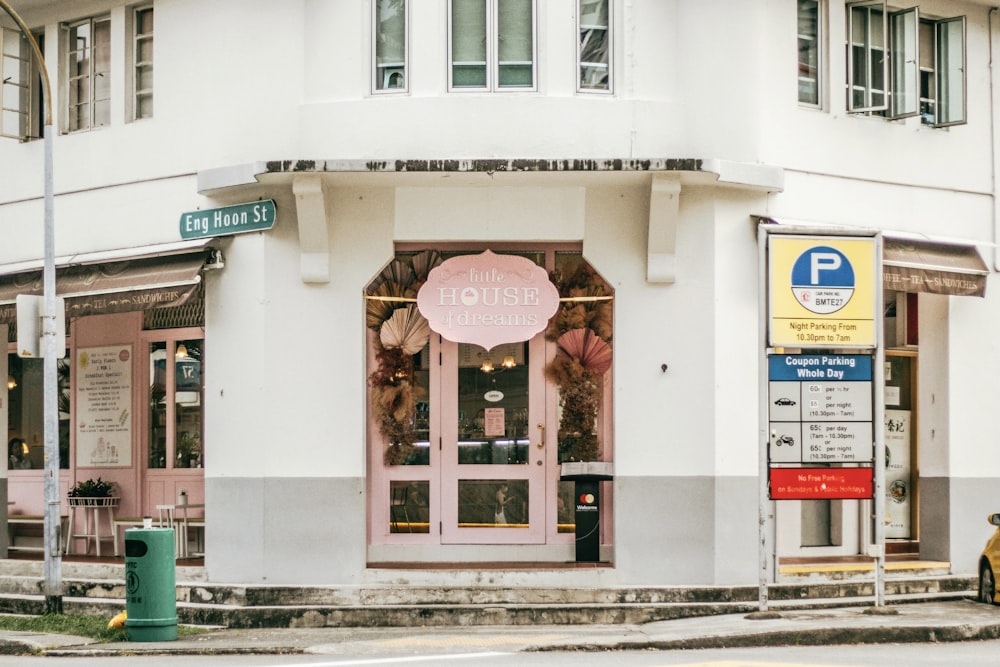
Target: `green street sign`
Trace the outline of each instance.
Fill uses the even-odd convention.
[[[263,200],[254,202],[210,209],[181,213],[179,226],[182,239],[190,239],[234,234],[248,232],[267,230],[273,227],[276,216],[276,207],[273,200]]]

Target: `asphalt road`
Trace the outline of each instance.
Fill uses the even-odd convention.
[[[211,666],[244,667],[345,667],[382,666],[419,667],[423,665],[438,667],[532,667],[536,666],[601,667],[612,665],[616,667],[898,667],[902,665],[909,667],[994,667],[1000,663],[1000,640],[932,644],[890,644],[868,645],[655,651],[578,652],[520,652],[488,651],[445,653],[433,652],[375,656],[316,655],[262,656],[237,655],[181,656],[62,657],[56,658],[14,656],[0,656],[0,667],[27,667],[57,664],[66,667],[189,667]]]

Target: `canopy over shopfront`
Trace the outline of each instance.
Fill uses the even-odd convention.
[[[883,234],[883,284],[886,289],[908,292],[924,292],[948,295],[984,297],[989,269],[975,246],[903,238]]]
[[[129,256],[116,256],[115,252],[97,253],[57,259],[56,295],[65,299],[67,318],[135,311],[184,305],[199,288],[202,271],[216,252],[206,246],[205,240],[194,243],[172,244],[131,250]],[[0,325],[16,321],[16,297],[20,294],[41,295],[43,291],[42,269],[25,264],[0,266]]]
[[[886,230],[883,234],[883,289],[905,292],[921,292],[945,295],[984,297],[989,270],[976,245],[959,241],[929,238]],[[755,221],[761,224],[778,224],[786,226],[806,226],[794,221],[761,216],[752,216]],[[817,227],[817,233],[823,232]]]

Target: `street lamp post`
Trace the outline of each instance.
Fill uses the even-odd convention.
[[[44,525],[44,544],[45,606],[47,613],[62,613],[62,585],[60,539],[59,459],[58,430],[56,335],[65,336],[64,332],[56,332],[56,312],[54,249],[54,206],[52,156],[52,105],[50,80],[43,56],[37,42],[26,25],[6,0],[0,0],[0,6],[14,21],[30,45],[37,61],[42,79],[45,108],[44,136],[44,245],[42,335],[43,371],[44,471],[45,476],[44,489],[45,504]]]

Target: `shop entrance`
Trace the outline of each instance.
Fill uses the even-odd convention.
[[[392,330],[418,328],[403,305],[416,291],[406,286],[407,272],[397,258],[368,289],[369,480],[370,500],[369,531],[373,561],[464,559],[525,560],[529,551],[511,549],[509,545],[529,545],[532,560],[571,561],[575,539],[573,482],[560,481],[560,463],[581,450],[572,448],[582,438],[579,433],[559,434],[567,429],[560,385],[546,374],[561,349],[549,327],[520,342],[501,342],[488,349],[475,343],[453,341],[426,329],[422,337],[397,336]],[[599,375],[590,401],[596,417],[590,424],[593,454],[611,461],[609,384]],[[534,252],[506,251],[529,259],[548,274],[583,262],[578,251],[551,250]],[[592,294],[580,300],[581,322],[587,310],[612,299]],[[463,545],[496,545],[494,552],[463,549]],[[424,264],[421,253],[405,257],[418,266]],[[441,545],[441,551],[430,551],[417,545]],[[412,416],[407,416],[406,400],[413,400]],[[397,317],[399,326],[383,324]],[[610,492],[602,502],[612,503]]]
[[[559,476],[550,473],[554,460],[547,452],[546,433],[554,431],[547,426],[544,376],[544,338],[540,334],[528,342],[504,345],[489,351],[474,345],[447,342],[443,345],[442,364],[442,543],[542,543],[545,536],[546,480]]]

